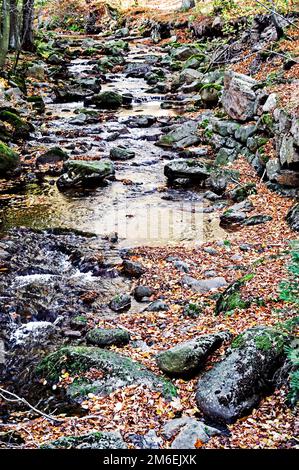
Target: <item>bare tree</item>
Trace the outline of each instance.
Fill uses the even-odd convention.
[[[34,9],[34,0],[23,0],[23,9],[22,16],[23,14],[22,37],[22,42],[21,46],[23,50],[28,51],[32,51],[36,48],[34,47],[33,32]]]
[[[19,49],[20,45],[20,27],[19,20],[18,0],[10,0],[10,26],[9,45],[10,49],[16,50]]]

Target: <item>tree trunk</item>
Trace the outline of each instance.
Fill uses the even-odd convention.
[[[20,36],[19,19],[18,4],[18,0],[10,0],[10,32],[9,45],[10,49],[17,50],[19,49],[20,45]]]
[[[0,68],[4,65],[6,57],[8,51],[9,41],[9,30],[10,24],[9,17],[10,19],[9,10],[9,0],[2,0],[1,4],[0,19]]]
[[[23,17],[22,40],[22,49],[26,51],[34,51],[33,31],[34,9],[34,0],[24,0],[23,3]]]

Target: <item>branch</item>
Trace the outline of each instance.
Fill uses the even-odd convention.
[[[0,387],[0,397],[6,401],[11,402],[20,402],[26,405],[27,406],[36,413],[53,422],[56,423],[62,422],[62,420],[60,420],[39,410],[28,402],[27,400],[19,396]]]
[[[261,5],[262,7],[266,9],[273,14],[278,16],[284,20],[290,25],[299,30],[299,27],[295,24],[279,13],[273,9],[272,9],[258,0],[254,0],[257,1],[255,2]]]

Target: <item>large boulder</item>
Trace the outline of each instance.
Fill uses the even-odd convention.
[[[226,113],[232,118],[244,122],[250,119],[252,119],[255,113],[256,95],[254,88],[258,83],[257,81],[248,76],[231,71],[225,72],[224,83],[224,90],[222,98],[222,103]]]
[[[141,364],[121,355],[105,349],[94,347],[65,347],[44,358],[39,364],[36,369],[37,376],[45,378],[52,383],[58,382],[62,370],[66,371],[72,376],[76,377],[73,382],[69,384],[66,391],[67,397],[79,403],[91,393],[102,396],[107,395],[114,391],[132,384],[144,385],[154,390],[159,391],[167,398],[173,398],[176,394],[176,390],[172,383],[156,375],[147,369]],[[88,379],[84,376],[91,368],[100,372],[95,379]]]
[[[299,231],[299,203],[297,203],[290,209],[287,215],[287,219],[286,217],[287,222],[291,228],[291,229],[295,231]]]
[[[2,142],[0,140],[0,177],[7,173],[8,172],[13,170],[18,166],[19,162],[19,157],[17,153],[12,150],[12,149]]]
[[[210,173],[206,166],[203,162],[195,160],[183,159],[175,159],[166,164],[164,168],[164,173],[169,181],[174,181],[177,179],[187,179],[193,182],[202,182],[206,180],[210,175]]]
[[[225,340],[229,339],[229,333],[223,333],[203,335],[193,340],[178,344],[174,347],[162,352],[157,355],[156,360],[158,366],[162,371],[171,376],[189,376],[199,371],[204,364],[207,358],[217,349],[218,349]]]
[[[68,436],[62,437],[54,441],[51,441],[40,446],[41,449],[127,449],[127,445],[123,440],[121,434],[118,432],[96,432],[92,433],[79,436]]]
[[[69,157],[67,153],[59,147],[53,147],[47,151],[36,158],[36,165],[54,164],[67,160]]]
[[[223,360],[218,363],[201,377],[198,383],[196,398],[198,407],[208,418],[218,422],[231,423],[248,413],[258,404],[261,398],[275,386],[275,374],[282,365],[285,357],[284,349],[286,340],[284,335],[272,328],[262,326],[249,329],[235,339]]]
[[[69,160],[63,165],[68,172],[61,175],[57,182],[57,186],[60,191],[64,191],[70,189],[80,187],[85,187],[96,186],[102,183],[105,178],[114,174],[115,170],[112,162],[108,160],[93,161],[75,160]]]
[[[12,110],[8,109],[2,109],[0,112],[0,121],[4,122],[9,124],[12,130],[12,139],[17,141],[20,140],[27,139],[32,131],[34,130],[34,126],[21,117]]]
[[[191,120],[186,122],[179,126],[177,126],[167,134],[163,135],[157,143],[158,146],[164,147],[168,147],[172,148],[181,149],[194,145],[200,142],[200,138],[197,133],[198,127],[198,123]]]
[[[180,61],[185,61],[191,57],[199,53],[199,51],[195,46],[189,45],[184,45],[174,49],[173,50],[171,54],[174,59]]]
[[[112,110],[119,108],[123,103],[123,99],[122,95],[116,92],[111,91],[107,91],[99,94],[95,95],[91,98],[87,100],[85,100],[85,104],[94,104],[97,108],[101,109],[105,109]]]

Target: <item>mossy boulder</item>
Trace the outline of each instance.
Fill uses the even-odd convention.
[[[193,182],[202,182],[206,180],[210,176],[210,172],[205,164],[201,161],[189,159],[175,159],[166,164],[164,168],[164,174],[170,182],[174,181],[178,179],[187,179]]]
[[[203,335],[193,340],[178,344],[174,347],[160,353],[156,356],[157,365],[162,371],[171,376],[183,377],[192,375],[200,370],[209,356],[220,347],[222,343],[230,338],[229,333],[225,332],[223,333]]]
[[[246,199],[249,195],[256,194],[257,192],[255,183],[247,183],[241,186],[237,186],[235,189],[231,190],[229,194],[231,198],[234,202],[241,202]]]
[[[137,385],[142,384],[154,390],[160,391],[168,400],[176,396],[176,389],[172,383],[156,375],[147,369],[141,364],[121,355],[108,350],[95,347],[65,347],[44,358],[39,364],[36,369],[37,376],[45,378],[52,383],[58,382],[62,370],[66,370],[71,376],[76,376],[75,380],[69,385],[66,391],[67,396],[71,401],[80,402],[86,398],[89,393],[104,396],[120,388],[133,384]],[[102,374],[101,378],[98,377],[94,379],[86,378],[84,374],[91,369],[96,370]]]
[[[89,187],[100,185],[106,177],[113,175],[115,172],[113,163],[109,160],[90,161],[78,160],[70,160],[65,162],[64,167],[67,171],[57,180],[57,186],[60,191],[64,191],[70,189]]]
[[[222,294],[221,294],[216,303],[215,311],[215,315],[218,315],[222,313],[226,313],[231,312],[236,309],[245,309],[249,307],[251,303],[251,299],[243,299],[242,297],[241,290],[242,286],[251,280],[254,276],[254,274],[248,274],[230,284]]]
[[[19,162],[19,157],[17,153],[15,152],[9,147],[4,143],[0,141],[0,176],[5,174],[8,172],[13,170],[18,166]]]
[[[9,110],[0,110],[0,121],[2,121],[7,123],[13,128],[12,135],[14,140],[26,139],[30,136],[29,135],[34,129],[33,125],[29,123],[25,120],[23,119],[15,113]]]
[[[119,147],[115,147],[110,150],[110,156],[111,160],[117,160],[124,161],[129,160],[135,157],[135,152],[131,150],[124,147],[118,146]]]
[[[271,392],[275,386],[275,375],[286,359],[284,349],[291,338],[272,328],[261,326],[246,330],[243,334],[236,338],[222,361],[217,363],[214,367],[203,375],[198,383],[196,398],[198,407],[210,420],[227,423],[231,423],[248,413],[256,406],[264,395]]]
[[[41,449],[126,449],[127,447],[126,443],[123,440],[119,432],[96,432],[92,433],[79,436],[70,436],[62,437],[54,441],[51,441],[40,446]]]
[[[97,108],[102,109],[114,110],[122,106],[123,102],[123,100],[122,95],[116,92],[111,91],[108,91],[95,95],[91,98],[88,100],[87,104],[92,104],[96,105]]]
[[[86,339],[88,343],[101,347],[105,347],[114,345],[115,346],[122,346],[128,344],[130,340],[130,333],[126,330],[120,328],[110,329],[106,329],[96,328],[89,331],[86,336]]]

